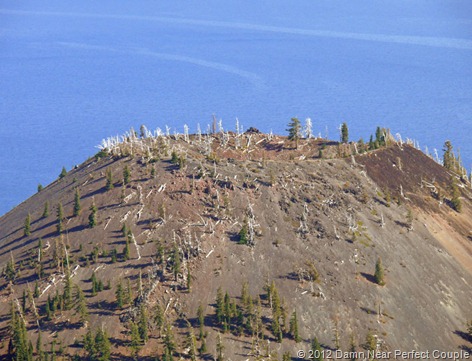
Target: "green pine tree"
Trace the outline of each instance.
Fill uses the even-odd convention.
[[[223,325],[224,319],[224,296],[221,287],[219,287],[217,291],[216,302],[216,314],[217,320],[220,325]]]
[[[298,118],[294,117],[295,118],[291,118],[291,122],[288,124],[288,128],[287,131],[289,132],[288,139],[290,140],[294,140],[296,143],[296,147],[298,150],[298,144],[301,137],[301,130],[302,132],[301,124]]]
[[[384,269],[382,263],[381,258],[379,257],[376,263],[375,268],[374,278],[376,283],[381,286],[385,285],[384,274]]]
[[[247,245],[249,240],[248,237],[248,230],[247,221],[245,220],[241,229],[238,235],[239,237],[239,242],[237,243]]]
[[[298,325],[298,321],[296,312],[295,310],[292,314],[290,321],[290,334],[295,341],[297,343],[299,343],[301,341],[301,337],[299,336]]]
[[[67,269],[66,273],[65,282],[65,286],[64,286],[62,298],[64,302],[64,306],[65,310],[69,310],[72,306],[72,280],[70,274],[70,273]]]
[[[131,322],[130,329],[130,339],[131,337],[130,344],[131,354],[135,360],[138,360],[138,355],[141,348],[141,345],[142,341],[140,337],[138,326],[133,322]]]
[[[74,202],[73,211],[73,215],[76,216],[80,215],[81,210],[81,206],[80,201],[81,200],[79,191],[78,187],[76,188],[75,189]]]
[[[197,314],[199,329],[199,340],[202,340],[204,336],[204,313],[202,305],[199,305],[198,309],[197,310]]]
[[[57,227],[56,225],[57,231],[58,233],[62,233],[64,229],[63,224],[64,215],[62,203],[60,202],[57,207]]]
[[[111,344],[108,337],[107,333],[100,328],[96,332],[94,340],[94,355],[91,361],[109,361],[111,354]]]
[[[15,267],[15,263],[12,255],[11,258],[7,263],[6,269],[5,269],[4,273],[7,280],[7,281],[12,282],[14,281],[17,275],[17,272]]]
[[[106,171],[106,185],[105,187],[107,191],[113,189],[114,187],[113,181],[113,177],[111,169],[108,168]]]
[[[344,143],[348,143],[349,140],[347,139],[349,138],[348,133],[348,127],[346,123],[344,122],[341,127],[341,142]]]
[[[24,229],[24,236],[30,236],[31,234],[31,217],[29,213],[28,214],[25,220]]]
[[[97,224],[97,208],[94,202],[93,202],[90,208],[91,213],[90,214],[88,219],[89,221],[89,226],[90,228],[94,228]]]
[[[205,334],[201,340],[201,345],[199,349],[199,353],[201,356],[205,354],[207,351],[206,341],[206,337]]]
[[[85,325],[88,320],[89,315],[88,312],[85,296],[81,288],[77,286],[76,289],[76,299],[77,301],[76,312],[79,316],[80,324]]]
[[[36,355],[38,356],[37,359],[38,361],[42,361],[43,359],[43,350],[42,339],[42,335],[41,330],[38,330],[38,337],[36,343]]]
[[[123,260],[126,261],[130,259],[130,246],[128,238],[126,238],[125,245],[123,249]]]
[[[43,215],[42,213],[42,218],[45,218],[49,216],[49,203],[47,202],[45,202],[44,206]]]
[[[323,355],[323,351],[320,344],[315,336],[311,344],[311,349],[313,352],[313,360],[318,361],[322,361],[324,360]]]
[[[59,179],[63,179],[67,174],[67,171],[65,167],[63,167],[60,174],[59,175]]]
[[[443,166],[449,170],[453,170],[454,169],[455,157],[453,151],[452,143],[448,140],[447,140],[444,145],[443,152],[444,150],[443,159]]]
[[[116,304],[119,309],[123,308],[124,304],[124,297],[125,299],[123,287],[121,281],[120,281],[117,286],[117,288],[115,292],[116,300]]]
[[[192,330],[192,328],[190,328],[190,330],[187,336],[187,346],[189,350],[189,356],[192,361],[196,361],[197,355],[196,339],[194,334]]]
[[[34,292],[33,293],[33,297],[35,298],[39,297],[40,293],[39,288],[39,284],[37,280],[35,282]]]
[[[129,168],[127,164],[124,168],[123,173],[123,184],[126,185],[130,183],[131,173]]]
[[[140,307],[140,315],[138,325],[138,329],[139,335],[141,339],[146,344],[149,338],[148,333],[148,320],[146,308],[143,303]]]
[[[98,282],[96,277],[95,272],[93,272],[90,280],[92,284],[91,295],[92,297],[97,295],[98,289]]]
[[[172,360],[173,358],[173,354],[175,350],[175,346],[174,337],[171,325],[170,324],[166,322],[165,327],[165,333],[163,342],[164,344],[165,349],[165,353],[167,360]]]

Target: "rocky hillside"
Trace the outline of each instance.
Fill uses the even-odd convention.
[[[472,318],[472,255],[471,186],[466,179],[443,167],[410,145],[392,140],[371,150],[365,143],[340,144],[320,139],[301,139],[298,145],[284,137],[262,134],[253,129],[245,134],[224,133],[211,135],[138,137],[132,132],[122,139],[104,141],[103,150],[0,218],[0,337],[1,360],[23,352],[37,359],[165,359],[217,359],[234,360],[259,359],[296,360],[303,349],[308,357],[315,336],[326,356],[335,350],[364,352],[369,349],[384,351],[471,351],[466,322]]]

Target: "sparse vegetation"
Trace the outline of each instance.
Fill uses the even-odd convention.
[[[356,155],[369,147],[362,142],[344,144],[316,138],[305,128],[306,142],[258,132],[234,133],[222,130],[213,134],[156,136],[146,131],[138,140],[135,133],[128,133],[129,138],[102,153],[111,155],[106,162],[88,161],[86,178],[82,167],[72,175],[79,179],[75,184],[55,182],[37,197],[41,205],[23,207],[12,228],[6,226],[1,261],[0,298],[13,299],[17,318],[24,318],[31,341],[39,340],[33,356],[40,361],[65,358],[99,360],[129,358],[171,360],[180,357],[190,359],[231,359],[238,353],[252,359],[289,360],[293,355],[281,351],[303,344],[303,332],[325,330],[310,346],[319,350],[313,359],[323,359],[323,347],[335,350],[357,351],[357,340],[349,332],[363,338],[369,325],[389,323],[389,332],[378,335],[395,347],[396,326],[380,305],[387,297],[375,303],[375,310],[361,306],[361,293],[374,286],[366,280],[385,286],[385,271],[379,256],[374,275],[365,270],[374,265],[372,255],[389,256],[396,288],[413,287],[415,281],[404,277],[414,264],[410,261],[425,250],[423,242],[417,241],[429,231],[422,206],[449,221],[457,217],[429,195],[442,187],[440,200],[453,207],[454,189],[447,192],[450,173],[438,165],[430,175],[421,163],[433,162],[404,143],[378,150],[374,155]],[[469,183],[454,173],[457,197],[467,215],[469,203]],[[415,269],[425,280],[441,277],[430,264],[436,261],[441,272],[447,271],[441,258],[426,252],[432,259],[422,262],[430,274]],[[383,167],[386,159],[402,167],[403,206],[382,207],[399,199],[402,189],[394,186],[400,171]],[[370,149],[385,147],[393,139],[387,130],[379,128],[369,144]],[[111,168],[123,184],[120,203],[118,191],[104,192],[104,176],[112,189]],[[0,320],[0,354],[7,352],[11,333]],[[416,242],[407,258],[397,262],[391,253],[393,238],[399,254],[404,256],[407,245]],[[462,313],[467,305],[464,297],[453,290],[459,283],[450,278],[452,292]],[[57,206],[57,219],[44,220],[40,216],[45,199],[43,218],[48,217],[50,203]],[[340,307],[346,318],[332,319],[329,312]],[[309,308],[325,304],[328,312],[313,314]],[[91,209],[88,220],[79,214],[84,204]],[[370,332],[369,343],[382,346],[382,341]],[[433,299],[437,292],[425,286],[426,296]],[[395,319],[404,322],[406,315],[395,310]],[[410,172],[412,165],[420,167],[418,178]],[[0,306],[0,319],[6,320],[5,306]],[[417,333],[418,344],[425,344],[425,337]],[[408,233],[416,219],[418,232]],[[27,232],[35,236],[17,243]],[[431,333],[431,340],[441,345],[441,340]],[[422,327],[432,326],[426,316]],[[322,151],[325,160],[313,159]],[[353,159],[338,159],[353,152]],[[467,325],[467,332],[472,334],[472,322]],[[426,185],[421,191],[419,176]],[[420,327],[412,320],[415,333]],[[37,334],[37,323],[43,333]],[[350,323],[352,315],[359,319]],[[381,176],[374,174],[381,167]]]

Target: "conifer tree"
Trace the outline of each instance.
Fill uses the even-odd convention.
[[[74,202],[73,211],[73,215],[76,216],[80,215],[81,209],[80,199],[80,195],[78,187],[76,188],[75,189]]]
[[[201,345],[199,349],[199,353],[201,356],[205,354],[207,351],[206,341],[206,337],[205,334],[201,340]]]
[[[199,327],[199,340],[202,340],[204,336],[204,313],[202,305],[199,305],[198,309],[197,310],[197,315]]]
[[[21,303],[22,312],[25,313],[26,311],[26,299],[27,299],[26,295],[26,291],[24,288],[22,295],[22,305]]]
[[[376,132],[376,139],[375,143],[377,144],[376,148],[378,148],[380,146],[384,146],[386,145],[385,140],[385,129],[381,128],[382,127],[377,127]]]
[[[72,281],[69,270],[67,270],[66,273],[64,291],[63,289],[63,294],[62,298],[64,302],[65,310],[69,310],[72,306]]]
[[[43,351],[42,346],[43,348],[42,341],[42,335],[41,330],[38,330],[38,337],[36,343],[36,349],[37,361],[42,361],[43,359]]]
[[[448,140],[447,140],[444,145],[443,152],[444,150],[443,159],[443,165],[446,169],[453,170],[455,161],[455,157],[453,151],[452,143]]]
[[[365,347],[367,350],[371,352],[376,350],[377,346],[377,342],[376,339],[371,330],[369,330],[366,336]],[[369,358],[372,359],[373,357]]]
[[[108,168],[106,171],[106,187],[105,187],[107,191],[108,191],[114,188],[113,179],[113,177],[111,169]]]
[[[228,292],[226,292],[224,298],[224,317],[223,328],[224,332],[228,331],[230,327],[231,321],[231,317],[230,298]]]
[[[294,140],[296,143],[296,147],[298,150],[298,144],[299,140],[301,137],[301,125],[299,119],[295,117],[290,120],[292,121],[288,124],[288,128],[287,131],[289,132],[288,139],[290,140]]]
[[[37,187],[37,191],[38,193],[42,191],[44,187],[43,188],[42,184],[39,183]]]
[[[8,260],[7,265],[4,273],[7,280],[7,281],[12,282],[14,281],[17,275],[17,272],[15,267],[15,263],[12,254],[11,257],[9,261]]]
[[[138,325],[138,330],[140,338],[146,344],[149,338],[148,333],[148,319],[146,309],[144,303],[140,305],[140,315]]]
[[[192,329],[190,328],[189,327],[189,332],[187,336],[187,346],[189,350],[189,356],[192,361],[196,361],[197,354],[196,341],[195,336]]]
[[[130,259],[130,246],[129,241],[127,236],[125,243],[125,245],[123,249],[123,260],[126,261]]]
[[[11,346],[9,347],[9,351],[11,359],[17,361],[28,361],[32,360],[32,348],[29,347],[29,343],[27,335],[26,326],[24,319],[20,316],[15,308],[15,306],[12,301],[11,306],[11,319],[10,324],[11,342]]]
[[[125,185],[129,184],[131,176],[131,173],[129,168],[127,164],[124,168],[123,173],[123,184]]]
[[[248,243],[248,231],[247,220],[245,220],[241,229],[238,235],[239,237],[239,242],[237,243],[247,245]]]
[[[121,229],[122,234],[124,238],[126,238],[128,234],[128,229],[126,224],[124,223]]]
[[[40,293],[39,288],[39,284],[37,280],[35,282],[34,292],[33,293],[33,297],[35,298],[39,297]]]
[[[81,288],[77,286],[76,289],[76,300],[77,298],[76,314],[80,314],[79,315],[80,324],[85,325],[88,320],[88,315],[89,317],[86,300],[83,292]]]
[[[130,280],[131,279],[127,278],[127,284],[125,296],[125,300],[127,304],[131,304],[133,300],[133,293]]]
[[[249,294],[249,286],[247,281],[244,281],[242,285],[241,292],[241,301],[243,306],[246,307],[249,305],[249,300],[250,302],[251,298]]]
[[[123,287],[121,281],[120,281],[117,286],[117,288],[115,292],[117,308],[121,309],[124,305],[124,292]]]
[[[139,334],[139,330],[137,325],[133,322],[131,322],[130,327],[130,339],[131,337],[130,344],[131,354],[135,360],[138,360],[138,355],[141,348],[141,343],[142,341]]]
[[[96,351],[95,338],[91,329],[92,328],[88,328],[87,332],[84,336],[83,341],[84,349],[87,353],[87,358],[89,359],[93,359]]]
[[[217,338],[217,342],[216,347],[217,357],[216,361],[222,361],[224,360],[223,357],[224,346],[222,342],[221,335],[222,334],[218,333]]]
[[[109,340],[107,332],[102,330],[103,329],[99,328],[96,333],[94,342],[95,344],[95,348],[96,352],[94,360],[99,361],[108,361],[110,360],[111,352],[111,344]]]
[[[49,216],[49,202],[46,201],[44,205],[44,209],[43,211],[42,218],[45,218]]]
[[[97,214],[97,208],[94,202],[93,202],[90,208],[91,213],[90,214],[88,219],[89,221],[89,228],[94,228],[97,224],[97,217],[96,212]]]
[[[382,263],[381,258],[379,257],[376,263],[375,267],[375,271],[374,275],[375,281],[377,284],[382,286],[385,285],[384,274],[384,269]]]
[[[63,218],[64,220],[63,207],[61,202],[60,202],[57,207],[57,226],[56,226],[58,234],[63,232]]]
[[[25,220],[24,231],[24,236],[30,236],[31,234],[31,217],[29,213],[28,214]]]
[[[349,139],[348,132],[348,127],[346,123],[344,122],[341,127],[341,142],[344,143],[348,143],[348,137]]]
[[[153,320],[156,325],[156,326],[160,333],[161,332],[164,325],[164,316],[162,308],[159,303],[157,303],[154,309],[154,313]]]
[[[323,355],[323,351],[316,337],[313,338],[311,345],[311,349],[313,352],[313,360],[318,361],[322,361],[324,360]]]
[[[181,262],[180,257],[180,253],[178,248],[177,245],[174,245],[174,247],[172,257],[172,269],[175,281],[179,280],[178,279],[178,275],[180,272]]]
[[[219,287],[217,291],[216,302],[216,314],[217,320],[220,325],[223,325],[224,319],[224,296],[221,287]]]
[[[60,174],[59,175],[59,179],[63,179],[67,174],[67,171],[65,167],[63,165],[63,167]]]
[[[164,343],[165,351],[165,358],[169,361],[173,359],[173,354],[175,350],[175,346],[174,337],[171,325],[167,322],[166,321],[165,328],[165,333],[163,343]]]
[[[98,284],[97,279],[95,273],[96,272],[93,272],[90,280],[92,284],[91,295],[94,296],[97,294],[98,288]]]
[[[299,343],[301,340],[298,329],[298,321],[296,312],[295,310],[292,314],[290,321],[290,333],[292,337],[295,341],[297,343]]]

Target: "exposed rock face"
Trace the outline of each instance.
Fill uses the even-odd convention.
[[[315,335],[324,347],[335,347],[333,328],[338,330],[341,348],[347,351],[351,334],[362,345],[369,331],[375,335],[380,350],[458,350],[461,346],[470,347],[463,333],[472,308],[470,184],[461,183],[463,211],[457,214],[447,204],[450,173],[413,147],[395,145],[352,157],[354,145],[316,140],[301,141],[297,150],[283,137],[269,136],[250,130],[245,135],[215,135],[176,140],[171,138],[135,139],[114,148],[112,156],[89,160],[0,218],[0,265],[2,270],[13,259],[18,272],[12,285],[3,278],[0,282],[0,339],[7,339],[10,301],[21,299],[24,289],[33,291],[40,257],[45,273],[38,283],[41,295],[35,299],[44,344],[51,342],[56,331],[68,355],[75,353],[74,342],[81,339],[88,329],[80,326],[75,310],[56,311],[51,320],[46,320],[44,309],[48,297],[63,293],[68,268],[73,283],[84,290],[89,311],[88,328],[104,327],[111,338],[115,355],[129,355],[127,330],[130,320],[138,320],[141,304],[152,314],[159,303],[168,322],[174,325],[178,352],[184,352],[188,321],[196,327],[197,308],[201,305],[204,310],[208,352],[214,354],[218,325],[215,316],[215,298],[219,287],[240,305],[241,288],[246,281],[252,298],[262,297],[263,339],[257,348],[263,355],[267,339],[272,341],[270,349],[296,357],[297,349],[309,350],[308,343]],[[297,344],[286,334],[279,345],[271,331],[273,315],[263,287],[274,281],[288,319],[293,311],[297,312],[302,343]],[[223,337],[226,357],[232,359],[253,358],[252,335],[231,328]],[[162,332],[151,319],[150,339],[140,352],[142,356],[162,354]],[[117,284],[127,287],[128,279],[134,299],[119,310],[115,304]],[[26,320],[30,339],[35,343],[37,325],[32,306],[27,302]],[[385,268],[385,287],[374,283],[375,262],[380,257]],[[92,295],[90,279],[93,274],[110,288]],[[58,235],[56,207],[61,202],[64,208],[64,232]],[[72,217],[75,187],[81,194],[81,215]],[[87,227],[92,201],[97,208],[98,225],[93,228]],[[31,216],[31,236],[23,236],[23,223],[29,212]],[[131,181],[125,188],[122,184],[125,165],[131,170]],[[248,245],[238,244],[242,227],[247,229]],[[104,186],[110,170],[114,187],[107,191]],[[0,354],[6,354],[8,342],[0,343]],[[125,261],[122,254],[128,243],[130,259]],[[49,216],[42,217],[45,202],[50,207]],[[176,271],[175,254],[179,255],[180,266]],[[186,289],[189,275],[191,279],[191,293]],[[43,246],[38,258],[39,238]],[[117,261],[111,261],[116,249]],[[122,233],[124,224],[129,233]]]

